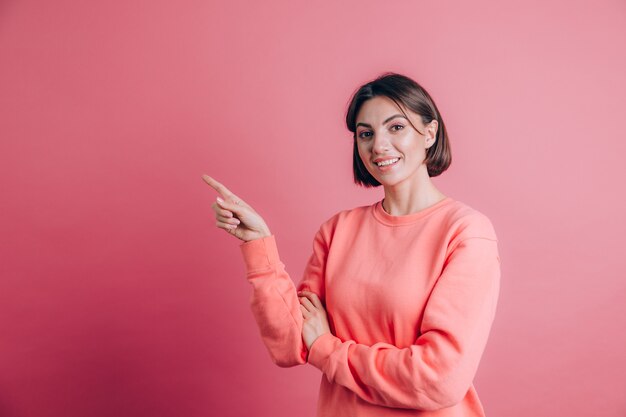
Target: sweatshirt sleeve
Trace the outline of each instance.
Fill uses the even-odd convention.
[[[382,406],[423,410],[435,410],[451,406],[461,401],[470,387],[486,344],[495,313],[500,283],[500,262],[496,239],[471,237],[460,241],[451,252],[426,304],[419,335],[412,346],[401,348],[382,342],[369,346],[350,340],[343,340],[331,334],[325,334],[315,340],[310,349],[308,362],[321,370],[330,381],[348,388],[365,401]]]
[[[286,271],[285,266],[280,260],[276,243],[275,236],[271,236],[242,243],[240,247],[246,267],[246,276],[253,289],[250,301],[251,310],[258,325],[261,337],[274,363],[281,367],[290,367],[307,363],[308,350],[302,338],[303,319],[295,285]],[[327,252],[327,246],[320,227],[314,238],[313,251],[308,261],[302,278],[298,286],[298,290],[306,289],[317,294],[324,301],[324,271]]]

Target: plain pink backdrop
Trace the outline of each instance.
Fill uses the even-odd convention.
[[[0,417],[82,416],[314,416],[321,373],[311,366],[282,369],[272,364],[249,309],[250,293],[237,240],[216,227],[211,205],[217,194],[200,179],[203,172],[213,176],[258,209],[276,236],[282,259],[295,282],[300,280],[318,226],[337,211],[375,202],[383,197],[383,189],[365,190],[351,183],[351,136],[344,125],[345,107],[355,88],[385,71],[397,71],[416,79],[433,95],[452,138],[453,164],[435,183],[445,193],[489,215],[498,233],[502,264],[502,287],[498,313],[474,384],[489,417],[624,416],[626,379],[624,213],[626,82],[626,7],[625,1],[364,1],[318,2],[286,1],[245,2],[134,0],[105,2],[4,0],[0,2],[0,273]]]

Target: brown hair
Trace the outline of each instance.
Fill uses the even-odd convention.
[[[346,115],[346,124],[349,131],[353,132],[354,145],[353,150],[353,171],[355,184],[367,187],[376,187],[381,185],[368,171],[364,165],[358,153],[356,131],[356,117],[363,103],[376,96],[384,96],[395,102],[405,116],[409,119],[402,106],[421,116],[422,123],[429,124],[434,118],[439,123],[434,145],[427,149],[425,161],[429,177],[438,176],[448,168],[451,162],[451,148],[444,122],[434,102],[426,90],[415,81],[405,76],[391,72],[386,72],[375,79],[359,87],[352,97]],[[415,130],[420,131],[408,120]]]

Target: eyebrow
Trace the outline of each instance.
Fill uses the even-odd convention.
[[[383,125],[387,123],[391,120],[397,117],[400,117],[405,119],[407,118],[400,114],[395,114],[387,118],[383,123]],[[369,124],[358,122],[355,127],[362,126],[364,126],[369,128],[373,127]]]

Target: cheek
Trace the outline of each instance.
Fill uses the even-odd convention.
[[[358,154],[362,159],[368,155],[368,151],[367,148],[363,145],[358,145],[357,143],[357,150]]]
[[[366,147],[360,147],[358,148],[357,148],[360,161],[367,170],[370,171],[370,165],[369,161],[371,157],[371,155],[368,151]]]

